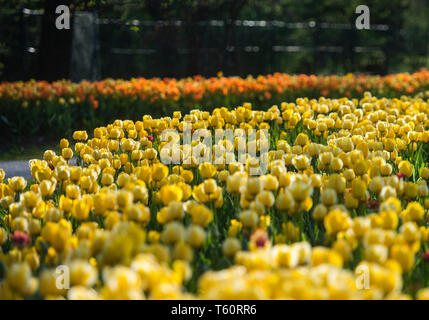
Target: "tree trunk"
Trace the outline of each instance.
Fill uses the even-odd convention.
[[[42,20],[42,28],[39,51],[39,58],[38,79],[43,80],[54,81],[71,77],[70,76],[71,51],[72,41],[73,20],[71,18],[70,29],[62,29],[60,30],[56,28],[56,20],[59,16],[55,11],[58,5],[70,5],[70,0],[45,0],[44,7],[44,14]]]

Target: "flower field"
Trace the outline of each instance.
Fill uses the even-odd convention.
[[[171,111],[171,117],[154,118],[141,114],[138,121],[116,120],[111,124],[94,128],[92,132],[74,131],[73,142],[61,139],[61,155],[47,149],[42,160],[30,160],[31,180],[15,177],[4,180],[4,172],[0,170],[0,240],[2,252],[0,258],[0,299],[396,299],[429,299],[429,191],[427,183],[429,176],[429,104],[424,97],[378,98],[365,91],[361,99],[337,98],[299,98],[259,111],[250,103],[237,104],[235,109],[215,108],[211,111]],[[207,95],[216,95],[224,102],[230,91],[238,98],[242,83],[245,94],[282,94],[298,85],[297,90],[331,90],[336,93],[351,93],[352,85],[359,91],[375,86],[374,92],[394,90],[414,91],[427,85],[428,73],[423,71],[414,75],[379,78],[324,78],[325,88],[318,78],[296,78],[278,75],[261,79],[245,80],[222,78],[215,80],[156,81],[158,87],[140,97],[155,103],[160,98],[181,101],[185,92],[190,102],[205,99]],[[1,98],[34,104],[42,99],[86,99],[92,92],[94,103],[108,96],[133,98],[142,80],[73,85],[64,82],[48,86],[44,83],[1,85]],[[234,131],[233,138],[209,139],[209,147],[198,137],[186,144],[188,126],[193,134]],[[270,86],[272,91],[251,89],[244,84]],[[196,90],[192,83],[204,84],[204,91]],[[176,132],[166,139],[164,133],[168,128]],[[266,164],[266,170],[254,175],[253,169],[262,169]],[[170,142],[177,142],[178,148],[168,148]],[[255,149],[253,156],[240,151]]]
[[[196,107],[211,111],[214,107],[235,106],[248,102],[258,105],[269,106],[282,101],[292,101],[299,97],[317,98],[321,96],[333,98],[347,97],[352,98],[361,98],[364,91],[371,91],[374,95],[392,98],[426,92],[429,88],[429,72],[424,69],[411,74],[405,73],[383,76],[353,75],[337,76],[293,75],[277,73],[270,75],[254,77],[226,77],[219,73],[218,77],[206,78],[199,76],[182,79],[165,78],[120,80],[107,79],[99,82],[89,82],[73,83],[65,80],[52,83],[37,81],[6,83],[0,83],[0,105],[1,115],[0,120],[2,137],[13,138],[30,134],[39,134],[54,133],[60,135],[71,135],[73,130],[82,129],[92,130],[94,127],[103,125],[116,119],[125,119],[138,118],[147,113],[157,116],[169,114],[177,110],[186,113]]]

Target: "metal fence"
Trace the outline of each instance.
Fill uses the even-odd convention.
[[[183,77],[198,74],[211,77],[221,70],[227,75],[253,75],[277,72],[302,73],[340,73],[355,72],[378,73],[396,72],[402,69],[414,69],[426,66],[427,44],[427,35],[416,30],[395,30],[386,25],[371,25],[371,30],[356,30],[355,25],[311,21],[301,22],[240,20],[234,21],[213,20],[190,24],[180,21],[144,21],[140,20],[126,21],[97,18],[93,20],[97,31],[86,35],[88,43],[96,43],[97,51],[96,58],[88,68],[97,69],[97,78],[127,78],[140,76],[149,77]],[[12,59],[9,51],[9,60],[17,60],[15,75],[6,74],[2,77],[26,79],[33,77],[37,60],[42,11],[23,9],[19,16],[21,28],[5,47],[13,51]],[[0,23],[0,28],[7,28],[4,23]],[[86,50],[84,45],[78,50]],[[0,46],[0,59],[2,54]]]

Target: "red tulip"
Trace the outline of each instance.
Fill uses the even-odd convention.
[[[29,235],[24,232],[16,230],[12,235],[11,238],[13,245],[19,247],[19,248],[23,248],[27,246],[29,244],[30,240],[30,239]]]
[[[154,141],[154,140],[153,136],[149,135],[147,135],[146,138],[152,142]]]
[[[398,173],[397,176],[400,180],[401,179],[405,180],[406,176],[402,173]]]
[[[378,210],[379,206],[379,202],[376,200],[368,200],[366,204],[369,209],[372,210]]]
[[[428,263],[429,263],[429,250],[427,251],[421,255],[423,260]]]
[[[266,231],[262,229],[258,229],[252,234],[251,239],[255,243],[257,247],[264,247],[265,245],[268,241],[268,236]]]

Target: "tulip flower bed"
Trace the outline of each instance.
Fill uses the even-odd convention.
[[[299,97],[317,98],[321,96],[336,98],[342,97],[361,98],[364,91],[370,91],[375,95],[389,97],[422,93],[429,89],[429,72],[424,69],[411,74],[405,73],[382,76],[353,75],[337,76],[293,75],[277,73],[270,75],[244,78],[236,77],[224,77],[220,73],[218,77],[206,78],[198,76],[183,79],[159,78],[150,79],[138,78],[127,81],[108,79],[98,82],[90,82],[72,83],[68,81],[60,81],[52,83],[31,81],[0,84],[0,119],[2,138],[9,137],[13,139],[18,136],[55,134],[70,136],[73,130],[82,129],[91,129],[117,119],[134,119],[144,114],[155,116],[162,116],[177,110],[188,112],[193,108],[199,108],[210,111],[215,107],[238,105],[249,102],[267,107],[280,101],[292,101]]]
[[[85,130],[73,133],[74,143],[61,139],[61,156],[46,150],[42,160],[30,160],[31,180],[20,177],[9,178],[0,184],[0,244],[0,299],[40,298],[49,299],[398,299],[429,299],[429,236],[428,215],[429,201],[428,178],[429,133],[428,102],[418,97],[377,98],[366,92],[361,100],[316,98],[302,98],[270,107],[267,111],[255,111],[249,102],[234,109],[216,108],[211,112],[193,110],[186,114],[176,111],[169,117],[157,119],[144,115],[139,121],[117,120],[108,126],[94,128],[91,138]],[[192,132],[239,129],[232,140],[222,139],[206,148],[200,140],[178,146],[180,164],[165,164],[161,157],[172,157],[174,150],[166,148],[171,139],[185,140],[185,123],[191,123]],[[243,144],[257,149],[256,156],[237,156]],[[165,129],[175,129],[178,134],[169,140],[161,139]],[[250,169],[261,168],[263,161],[267,161],[267,171],[253,176]],[[252,129],[256,129],[256,141],[246,136]],[[207,161],[198,163],[197,158],[210,154]],[[264,147],[268,147],[267,158],[262,157]],[[78,165],[69,164],[74,154]],[[0,171],[1,182],[5,172]]]

